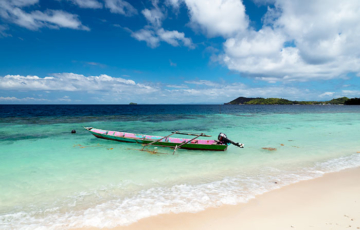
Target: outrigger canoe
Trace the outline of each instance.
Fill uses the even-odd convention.
[[[207,137],[211,137],[202,133],[198,134],[182,133],[178,131],[172,133],[167,136],[155,136],[114,131],[103,130],[90,127],[83,127],[96,137],[104,139],[117,141],[143,144],[143,149],[147,146],[154,145],[152,146],[157,146],[175,148],[174,152],[180,148],[184,149],[199,150],[221,151],[225,151],[229,144],[233,144],[241,148],[245,145],[239,143],[235,143],[228,139],[225,134],[220,133],[218,140],[202,140],[197,138],[202,136]],[[175,134],[190,135],[195,137],[191,139],[179,138],[175,138],[169,137]]]

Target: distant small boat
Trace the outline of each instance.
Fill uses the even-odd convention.
[[[90,127],[83,127],[87,130],[95,136],[95,137],[105,139],[117,141],[144,144],[142,150],[146,147],[152,145],[157,146],[175,148],[174,152],[180,148],[184,149],[199,150],[222,151],[226,150],[229,144],[233,144],[238,147],[243,148],[244,144],[236,143],[228,139],[224,133],[220,133],[218,140],[202,140],[197,138],[202,136],[207,137],[212,137],[203,133],[199,134],[182,133],[178,131],[172,133],[164,137],[160,136],[155,136],[129,133],[113,131],[98,129]],[[169,137],[175,134],[187,135],[196,136],[192,139],[176,138],[171,138]]]

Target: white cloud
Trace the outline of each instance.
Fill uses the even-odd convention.
[[[7,102],[19,102],[23,101],[21,102],[34,101],[48,101],[47,99],[43,99],[28,97],[24,98],[8,97],[0,97],[0,101]]]
[[[85,62],[85,64],[93,66],[97,66],[103,68],[107,67],[106,66],[105,64],[94,62]]]
[[[102,3],[101,3],[96,0],[71,0],[73,3],[77,5],[81,8],[87,8],[98,9],[103,7]]]
[[[342,90],[343,95],[350,97],[360,97],[360,91],[358,90]]]
[[[41,78],[37,76],[31,76],[9,75],[0,78],[0,90],[6,91],[12,93],[19,91],[23,94],[28,93],[27,99],[20,99],[12,96],[8,97],[1,97],[0,101],[27,101],[36,100],[32,96],[37,91],[47,91],[46,98],[38,100],[49,100],[54,103],[59,102],[76,102],[80,98],[87,103],[101,102],[106,103],[129,103],[131,100],[139,103],[150,103],[155,100],[158,103],[222,103],[230,101],[240,96],[251,97],[280,97],[292,100],[312,100],[320,98],[321,92],[292,87],[286,85],[278,86],[252,87],[239,82],[235,83],[217,82],[206,80],[198,80],[188,81],[176,85],[151,82],[144,84],[137,83],[132,80],[112,77],[107,75],[91,76],[87,77],[81,74],[67,73],[61,73]],[[323,96],[355,96],[360,95],[360,91],[352,90],[345,90],[331,94],[331,92],[324,92]],[[63,96],[59,96],[62,92]],[[71,94],[71,98],[67,95]],[[96,93],[96,97],[92,96]]]
[[[173,46],[179,46],[179,41],[183,43],[183,45],[188,47],[190,48],[194,48],[194,46],[190,38],[186,38],[184,33],[179,32],[175,30],[173,31],[168,31],[161,28],[157,31],[157,35],[158,35],[160,39],[172,45]]]
[[[29,1],[19,1],[21,0],[13,1],[4,0],[0,2],[0,17],[8,21],[31,30],[36,30],[42,27],[47,27],[56,29],[61,27],[66,28],[82,30],[89,30],[89,28],[83,25],[79,20],[77,15],[72,14],[59,10],[48,10],[44,12],[38,11],[33,11],[29,13],[23,11],[20,7],[32,5],[38,2],[33,0]]]
[[[331,97],[336,93],[334,92],[327,92],[320,94],[319,97]]]
[[[185,83],[199,85],[214,86],[219,86],[219,83],[216,83],[212,81],[206,80],[199,80],[195,81],[185,81]]]
[[[148,85],[136,84],[133,80],[113,77],[107,75],[91,76],[87,77],[83,75],[71,73],[62,73],[56,74],[42,78],[35,76],[7,75],[3,77],[0,77],[0,90],[23,90],[36,91],[40,90],[53,91],[107,91],[113,92],[142,93],[155,92],[157,89]]]
[[[250,87],[244,84],[240,83],[224,84],[220,84],[215,82],[207,81],[199,81],[197,82],[207,87],[199,88],[194,88],[167,90],[166,89],[164,93],[167,95],[167,99],[177,100],[177,103],[187,103],[191,102],[202,103],[222,103],[230,101],[240,96],[251,97],[283,97],[295,100],[300,100],[309,99],[312,97],[316,97],[315,93],[311,93],[307,90],[303,90],[292,87],[277,86],[265,87]],[[197,84],[194,80],[193,84]],[[190,84],[189,81],[185,83]]]
[[[39,0],[11,0],[11,4],[14,6],[21,7],[32,5],[33,5],[39,2]]]
[[[251,55],[262,57],[276,56],[282,50],[284,42],[286,41],[286,37],[280,33],[277,32],[268,27],[264,27],[262,30],[256,31],[251,30],[246,33],[246,35],[240,35],[236,37],[227,39],[227,40],[224,44],[224,49],[225,53],[232,57],[237,58],[245,58]]]
[[[190,24],[195,30],[199,30],[209,36],[221,36],[227,39],[223,47],[223,52],[213,59],[218,61],[226,66],[231,70],[238,71],[243,75],[270,82],[285,81],[302,81],[339,78],[344,78],[350,71],[360,76],[360,49],[358,45],[360,38],[360,1],[356,0],[339,1],[335,0],[324,1],[320,0],[305,1],[299,0],[254,0],[258,4],[271,4],[275,6],[269,7],[263,19],[263,27],[258,31],[251,28],[248,17],[245,13],[245,8],[241,0],[167,0],[166,4],[171,5],[176,9],[183,2],[189,10]]]
[[[167,5],[171,5],[172,6],[176,9],[178,9],[182,1],[183,0],[165,0],[165,4]]]
[[[70,96],[65,96],[56,100],[59,100],[57,101],[71,102],[72,100],[68,97]]]
[[[144,9],[142,12],[142,13],[149,23],[150,22],[153,26],[157,27],[161,27],[162,21],[163,20],[165,16],[162,12],[157,5],[157,1],[153,1],[153,4],[154,8],[150,10],[148,9]]]
[[[159,46],[161,40],[173,46],[177,47],[181,44],[192,49],[196,47],[192,42],[191,38],[187,38],[184,33],[176,30],[171,30],[173,31],[166,30],[161,27],[162,21],[165,17],[164,14],[158,6],[158,0],[152,0],[153,7],[154,8],[150,10],[145,8],[142,12],[144,16],[151,25],[146,26],[140,30],[135,32],[131,31],[131,36],[140,41],[145,41],[149,47],[154,48]]]
[[[165,30],[162,28],[155,31],[151,28],[146,28],[135,32],[131,32],[131,36],[140,41],[145,41],[149,47],[154,48],[158,46],[159,46],[161,40],[162,41],[167,42],[169,44],[176,47],[176,46],[180,46],[180,43],[187,47],[191,48],[191,49],[195,47],[190,38],[186,38],[184,33],[179,32],[175,30],[173,31],[169,31]]]
[[[153,30],[149,29],[141,29],[141,30],[134,32],[130,33],[132,34],[130,35],[139,41],[145,41],[149,47],[154,48],[158,46],[159,46],[160,39],[159,38],[155,33]]]
[[[249,28],[245,31],[229,37],[224,44],[224,53],[218,56],[218,60],[232,70],[238,71],[244,75],[271,82],[282,81],[303,81],[344,77],[350,72],[360,74],[360,49],[358,45],[360,38],[360,2],[356,0],[349,0],[345,2],[332,0],[326,2],[319,0],[307,1],[295,0],[291,1],[283,0],[275,0],[275,8],[269,8],[264,18],[264,26],[259,32]]]
[[[105,0],[105,7],[110,9],[110,12],[115,13],[121,14],[127,16],[132,16],[138,14],[137,10],[129,3],[127,1],[121,0]]]
[[[240,32],[245,31],[248,26],[249,22],[247,15],[245,13],[245,8],[241,0],[183,0],[189,10],[190,20],[190,25],[195,29],[199,29],[209,36],[211,37],[219,35],[226,37],[232,36]],[[175,0],[169,0],[168,3],[172,4],[175,8],[179,7],[179,1]]]
[[[171,88],[179,88],[177,89],[190,88],[186,85],[182,84],[183,85],[166,85],[166,87]]]

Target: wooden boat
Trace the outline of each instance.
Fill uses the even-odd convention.
[[[202,140],[197,138],[202,136],[207,137],[212,137],[203,133],[199,134],[182,133],[178,131],[172,133],[164,137],[160,136],[155,136],[139,134],[128,133],[124,132],[111,131],[93,128],[91,127],[83,127],[87,130],[95,136],[95,137],[105,139],[117,141],[144,144],[142,150],[146,147],[152,145],[157,146],[175,148],[174,152],[180,148],[185,149],[200,150],[221,151],[225,151],[230,143],[242,148],[244,144],[235,143],[227,139],[225,134],[226,140],[221,141],[217,140]],[[171,138],[169,137],[175,134],[190,135],[195,137],[191,139],[179,138]]]

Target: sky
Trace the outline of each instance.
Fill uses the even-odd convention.
[[[214,104],[228,102],[238,97],[278,97],[294,100],[327,100],[344,96],[360,98],[360,0],[354,0],[152,0],[0,0],[0,104],[127,104],[131,102],[142,104]]]

